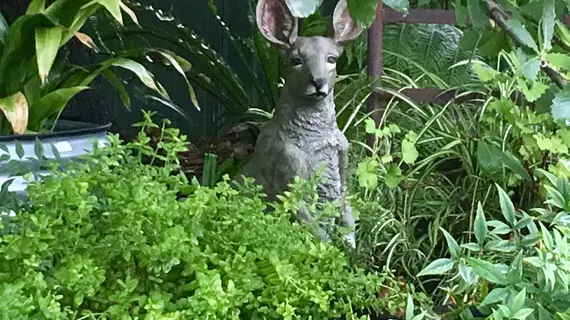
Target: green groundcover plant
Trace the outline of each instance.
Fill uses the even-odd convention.
[[[144,128],[153,125],[148,114],[137,141],[124,144],[115,136],[109,136],[110,146],[95,149],[85,160],[29,185],[27,201],[17,210],[16,215],[0,224],[0,319],[329,319],[338,318],[355,319],[354,311],[385,309],[384,301],[400,299],[405,307],[406,295],[392,288],[382,299],[376,298],[385,277],[350,266],[346,255],[336,246],[319,242],[301,226],[290,223],[287,201],[294,193],[285,195],[283,204],[275,206],[274,214],[264,214],[266,205],[258,188],[246,180],[240,193],[226,180],[211,188],[188,182],[182,174],[175,174],[179,163],[175,154],[185,148],[184,136],[179,137],[177,130],[163,127],[160,152],[149,147]]]

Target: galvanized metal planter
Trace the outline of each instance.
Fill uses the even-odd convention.
[[[104,125],[92,124],[83,122],[64,120],[59,120],[53,132],[36,135],[6,136],[0,136],[0,144],[7,146],[9,155],[12,160],[19,159],[17,148],[18,143],[22,146],[20,153],[23,149],[23,157],[19,162],[24,164],[33,162],[37,159],[35,150],[36,146],[36,140],[40,142],[43,148],[45,157],[49,159],[55,159],[56,156],[53,150],[55,148],[59,154],[62,160],[74,160],[81,156],[86,154],[93,149],[93,143],[96,142],[101,146],[107,143],[106,136],[111,125],[110,123]],[[25,197],[25,192],[28,182],[22,175],[10,176],[11,174],[7,165],[9,161],[0,161],[0,187],[8,180],[13,180],[7,190],[15,193],[20,197]],[[44,170],[36,170],[31,173],[42,175],[48,175],[50,171]],[[0,156],[5,155],[5,151],[0,150]]]

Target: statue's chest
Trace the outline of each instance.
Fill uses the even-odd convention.
[[[285,135],[286,144],[294,146],[299,161],[301,166],[307,169],[309,174],[313,174],[313,172],[323,166],[325,178],[336,180],[338,175],[339,157],[338,157],[340,145],[336,134],[332,131],[314,132],[302,134],[298,132],[290,132]]]

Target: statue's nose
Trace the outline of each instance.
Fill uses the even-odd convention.
[[[319,91],[324,87],[326,79],[324,78],[315,78],[311,77],[310,82],[315,88],[318,92]]]

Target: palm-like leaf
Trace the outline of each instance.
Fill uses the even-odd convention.
[[[474,74],[467,65],[453,69],[449,68],[459,61],[471,59],[481,59],[476,49],[477,43],[473,43],[471,48],[462,49],[459,44],[463,34],[461,30],[453,26],[428,24],[424,25],[389,25],[385,27],[383,37],[383,47],[385,51],[396,53],[400,56],[384,54],[384,66],[404,73],[413,78],[421,78],[425,72],[414,66],[412,62],[419,64],[428,71],[443,79],[451,86],[456,86],[468,83],[474,80]],[[418,85],[425,86],[434,84],[427,81],[418,81]]]
[[[143,28],[133,25],[122,27],[115,24],[99,23],[92,25],[95,29],[96,33],[101,35],[97,40],[102,48],[109,52],[134,48],[152,48],[158,43],[163,44],[187,60],[193,62],[192,68],[185,70],[186,75],[192,84],[197,86],[215,98],[222,106],[225,112],[221,117],[242,118],[248,115],[247,111],[251,109],[272,110],[275,103],[274,98],[277,91],[278,62],[276,53],[266,48],[266,43],[258,34],[248,38],[241,38],[235,35],[231,31],[216,13],[214,6],[212,9],[217,21],[223,28],[225,35],[229,38],[240,61],[245,67],[246,73],[238,76],[234,68],[227,63],[224,58],[196,33],[183,25],[179,20],[166,13],[162,12],[151,7],[133,3],[129,3],[130,8],[136,13]],[[209,119],[217,122],[221,120],[218,115],[217,119]],[[105,19],[102,15],[98,19]],[[211,122],[208,126],[213,127]]]

